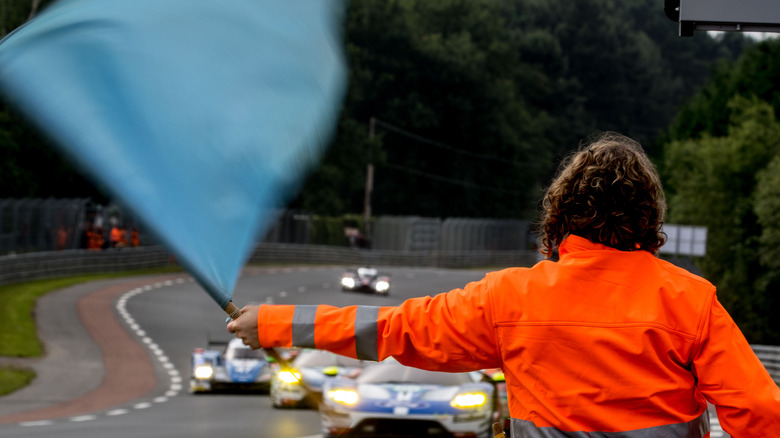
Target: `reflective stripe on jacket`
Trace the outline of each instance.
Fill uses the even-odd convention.
[[[651,438],[708,438],[707,400],[716,406],[722,428],[736,437],[780,437],[780,391],[754,353],[746,340],[716,297],[713,284],[644,251],[623,252],[571,235],[561,245],[559,262],[543,261],[531,268],[512,268],[488,274],[484,279],[448,293],[407,300],[398,307],[260,306],[258,336],[262,346],[293,346],[319,348],[362,359],[381,360],[391,355],[404,364],[431,370],[465,371],[500,367],[505,373],[514,438]]]

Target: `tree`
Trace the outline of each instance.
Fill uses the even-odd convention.
[[[69,160],[57,153],[52,144],[27,122],[9,105],[0,101],[0,198],[7,197],[91,197],[101,203],[104,199],[103,192],[82,176]],[[0,37],[21,25],[54,1],[48,0],[33,0],[29,2],[0,0]]]
[[[780,344],[780,319],[770,312],[780,308],[780,252],[780,155],[775,155],[768,165],[758,173],[756,189],[754,195],[754,208],[758,223],[761,228],[758,244],[759,263],[761,267],[761,272],[755,284],[755,290],[765,292],[760,295],[761,301],[755,305],[764,309],[761,342],[776,345]]]
[[[737,96],[728,103],[731,119],[725,136],[717,137],[706,134],[700,139],[679,140],[667,144],[665,150],[665,164],[668,175],[668,184],[674,188],[669,193],[669,223],[702,225],[708,227],[707,255],[696,264],[718,288],[718,296],[752,342],[778,342],[777,332],[767,330],[774,309],[764,306],[770,298],[769,289],[757,287],[759,278],[771,282],[780,271],[772,271],[762,254],[773,237],[772,226],[762,233],[762,222],[768,225],[775,212],[772,201],[764,201],[765,191],[776,189],[767,173],[767,164],[776,160],[780,151],[780,125],[771,106],[755,98],[749,99]],[[757,175],[763,175],[764,184],[757,185]]]

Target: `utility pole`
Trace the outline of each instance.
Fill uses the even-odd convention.
[[[364,201],[364,217],[365,237],[366,241],[370,243],[372,240],[371,225],[371,196],[373,189],[374,169],[372,155],[373,144],[372,146],[375,133],[375,118],[371,116],[369,124],[369,143],[368,160],[366,174],[365,194]]]

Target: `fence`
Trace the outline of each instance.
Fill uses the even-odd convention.
[[[260,241],[267,243],[292,243],[296,244],[370,247],[377,250],[406,251],[509,251],[524,250],[530,248],[529,221],[510,220],[455,218],[444,219],[409,216],[383,216],[373,220],[373,242],[365,242],[363,237],[350,240],[350,233],[363,228],[362,219],[355,216],[327,217],[292,211],[278,211],[276,220]],[[141,245],[155,245],[153,237],[143,233],[143,229],[134,218],[117,205],[102,206],[85,199],[0,199],[0,255],[87,248],[87,230],[103,236],[104,247],[108,246],[110,229],[116,225],[140,230]]]
[[[105,242],[109,242],[109,233],[112,225],[122,225],[128,227],[138,227],[137,220],[123,211],[119,206],[112,204],[105,206],[93,203],[89,198],[61,199],[24,198],[26,199],[0,199],[0,255],[86,248],[86,234],[87,230],[96,231],[102,234]]]
[[[267,243],[260,243],[250,257],[249,263],[292,263],[349,265],[408,266],[454,268],[515,266],[530,266],[538,260],[538,254],[531,251],[487,251],[465,252],[367,250],[332,246]],[[79,250],[68,250],[12,255],[0,257],[0,284],[6,284],[48,278],[89,273],[114,272],[162,267],[177,263],[169,252],[158,246],[146,246],[135,248],[109,249],[101,251]]]

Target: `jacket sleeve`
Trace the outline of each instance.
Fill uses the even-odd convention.
[[[780,431],[780,390],[751,348],[744,336],[730,316],[717,299],[713,298],[710,313],[704,318],[701,348],[694,360],[694,370],[698,379],[698,387],[708,401],[715,405],[719,420],[724,430],[735,437],[775,437]]]
[[[347,356],[377,361],[392,356],[404,364],[424,369],[457,372],[499,367],[499,357],[489,293],[486,279],[479,282],[469,283],[466,287],[434,296],[409,299],[397,307],[353,306],[341,308],[326,305],[308,306],[261,305],[258,311],[258,338],[263,347],[283,346],[323,349]]]

